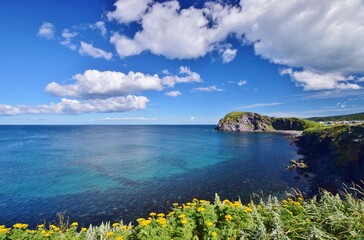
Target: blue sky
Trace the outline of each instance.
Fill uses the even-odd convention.
[[[288,116],[305,117],[346,114],[364,111],[364,43],[364,3],[360,0],[326,0],[318,2],[314,0],[283,0],[198,1],[114,0],[86,0],[70,1],[23,0],[15,1],[6,0],[0,2],[0,28],[2,32],[0,39],[1,86],[0,91],[0,124],[216,124],[218,120],[230,111],[249,111],[274,116]]]

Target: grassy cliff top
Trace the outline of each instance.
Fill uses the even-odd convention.
[[[362,113],[351,114],[345,115],[332,116],[324,117],[318,117],[308,118],[308,120],[317,121],[347,121],[360,120],[364,120],[364,112]]]

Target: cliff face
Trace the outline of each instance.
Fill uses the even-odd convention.
[[[301,131],[316,123],[313,122],[296,118],[277,118],[266,116],[261,115],[256,113],[246,112],[231,112],[219,121],[218,126],[214,129],[221,131],[229,131],[252,132],[265,132],[279,130],[292,130]]]

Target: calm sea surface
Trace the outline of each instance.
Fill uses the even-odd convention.
[[[306,182],[294,179],[294,173],[286,171],[285,167],[290,159],[299,157],[296,153],[296,147],[290,144],[285,135],[264,133],[226,133],[213,131],[214,126],[0,126],[0,223],[9,225],[18,222],[26,222],[33,225],[44,220],[55,221],[57,212],[67,211],[71,219],[85,225],[91,223],[98,224],[102,221],[116,221],[122,219],[128,222],[136,218],[145,216],[151,211],[168,211],[173,202],[185,202],[195,198],[213,200],[216,192],[223,198],[249,200],[249,196],[254,192],[258,193],[262,190],[265,195],[274,194],[281,196],[292,187],[305,188]]]

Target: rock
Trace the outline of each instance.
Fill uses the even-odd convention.
[[[220,120],[215,130],[222,131],[227,131],[250,132],[261,132],[284,131],[301,131],[305,129],[309,126],[317,124],[311,121],[295,118],[278,118],[261,115],[256,113],[248,112],[231,112],[221,119]]]

